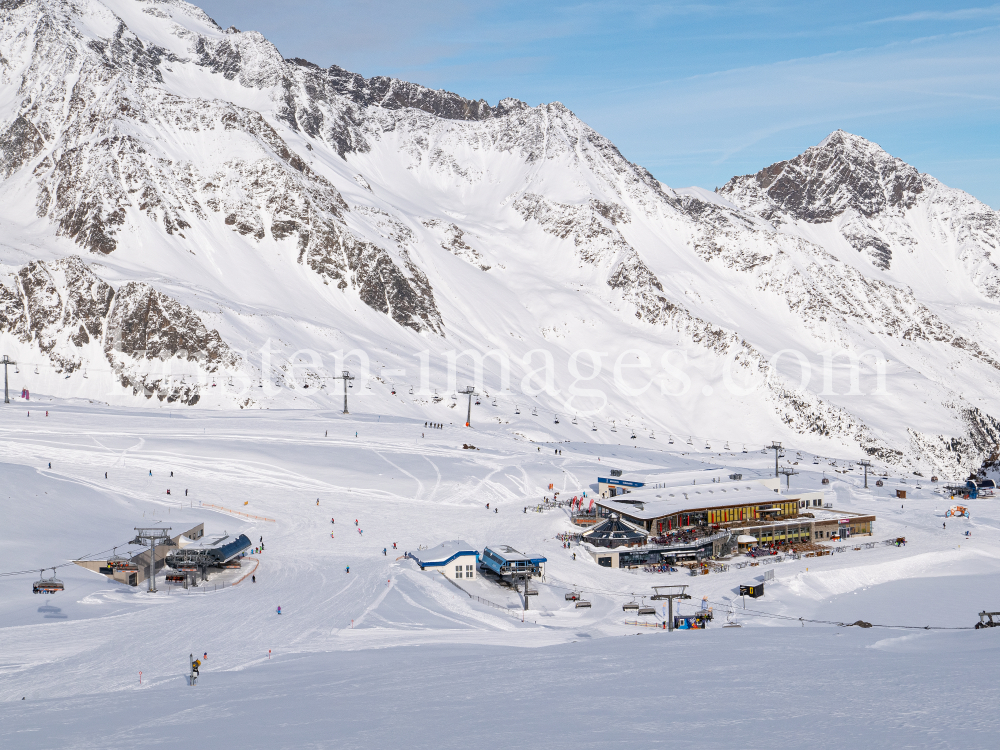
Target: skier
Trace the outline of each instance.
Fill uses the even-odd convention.
[[[575,562],[576,558],[576,553],[573,553],[572,558]]]
[[[355,519],[355,525],[358,526],[358,519]]]
[[[105,479],[109,478],[108,477],[108,475],[106,471],[105,473]]]
[[[173,475],[173,471],[170,472],[170,476],[172,479]]]
[[[385,548],[383,548],[383,555],[386,556],[387,556],[387,549]]]
[[[170,489],[167,489],[166,494],[168,495],[172,494],[171,493]]]
[[[188,489],[185,489],[185,496],[188,496]]]
[[[490,503],[487,503],[486,506],[487,509],[490,509]]]
[[[282,614],[281,608],[280,604],[277,608],[277,614],[280,615]]]
[[[328,431],[325,431],[325,437],[328,437]]]
[[[335,524],[335,519],[333,518],[331,518],[331,524]]]
[[[946,523],[944,521],[943,523],[943,529],[947,528],[946,527]]]
[[[252,583],[254,583],[256,582],[255,575],[252,575]]]
[[[397,544],[394,542],[392,545],[393,549],[396,550],[397,548]]]
[[[494,511],[496,513],[498,513],[498,509],[495,508]]]
[[[149,475],[151,478],[152,474],[151,470],[149,470],[149,471]]]
[[[350,572],[350,568],[349,565],[345,567],[345,572],[348,573]]]
[[[51,469],[51,462],[49,462],[48,465],[48,469]]]
[[[48,417],[48,412],[46,409],[45,416]]]
[[[317,497],[316,504],[318,507],[320,503],[320,502],[318,498]]]

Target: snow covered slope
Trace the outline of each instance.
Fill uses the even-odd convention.
[[[549,421],[579,415],[578,438],[623,425],[643,440],[671,435],[755,444],[775,438],[959,476],[996,452],[1000,427],[987,411],[999,394],[997,269],[990,255],[1000,236],[997,214],[855,137],[838,132],[801,157],[728,184],[717,196],[666,188],[558,102],[532,107],[511,98],[494,105],[392,79],[372,78],[285,57],[259,33],[220,28],[198,8],[183,2],[25,0],[0,6],[0,258],[10,276],[2,293],[1,347],[22,364],[15,387],[124,405],[147,402],[204,407],[334,406],[345,353],[362,348],[373,367],[352,359],[367,410],[438,421],[456,418],[447,394],[475,376],[467,356],[451,378],[447,366],[465,349],[488,354],[483,381],[500,422],[533,407]],[[81,307],[67,268],[97,296]],[[540,348],[553,358],[551,377],[524,378],[543,365]],[[21,282],[29,276],[48,291],[34,299]],[[141,310],[158,310],[132,337]],[[511,378],[503,382],[499,357],[510,357]],[[152,327],[170,331],[150,342]]]

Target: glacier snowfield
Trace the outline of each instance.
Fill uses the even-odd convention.
[[[743,609],[735,590],[762,567],[693,577],[599,568],[585,552],[564,549],[555,534],[573,529],[563,510],[524,513],[554,486],[565,496],[596,491],[596,477],[615,467],[628,473],[725,465],[756,477],[773,473],[773,454],[678,452],[664,441],[567,442],[550,423],[546,443],[516,437],[532,428],[530,414],[514,424],[426,429],[422,421],[373,414],[299,410],[228,413],[134,409],[44,400],[6,405],[0,412],[3,523],[0,527],[0,573],[43,568],[126,544],[136,526],[163,524],[177,532],[204,521],[207,533],[227,531],[265,539],[254,582],[218,587],[225,575],[187,592],[159,583],[159,594],[117,585],[74,565],[58,568],[67,590],[52,596],[31,594],[32,574],[0,577],[0,746],[14,748],[116,748],[186,744],[225,748],[513,747],[996,747],[1000,630],[971,630],[979,611],[1000,609],[1000,499],[974,499],[968,521],[942,517],[950,503],[912,476],[866,492],[856,471],[845,476],[805,455],[792,486],[818,488],[825,469],[833,507],[877,514],[874,541],[904,535],[909,543],[776,564],[764,597]],[[481,604],[437,573],[421,572],[402,552],[459,537],[476,546],[507,544],[548,557],[547,576],[525,614],[516,595],[484,580],[463,582],[466,591],[493,603]],[[716,619],[707,631],[673,633],[626,624],[621,605],[663,583],[689,583],[693,605],[704,597],[715,604]],[[186,656],[208,652],[197,687],[186,685]],[[941,630],[842,627],[797,619],[946,628]],[[578,610],[563,598],[569,588],[584,591],[594,608]],[[741,629],[722,629],[727,602],[734,601]],[[209,503],[275,520],[257,522],[205,506]],[[906,486],[909,497],[897,501],[894,489]]]

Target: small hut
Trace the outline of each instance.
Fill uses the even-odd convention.
[[[582,540],[598,547],[615,548],[622,546],[634,547],[644,545],[648,535],[645,530],[622,520],[618,514],[612,513],[609,518],[582,534]]]
[[[758,541],[753,535],[742,534],[737,537],[738,549],[740,552],[744,552],[756,545]]]

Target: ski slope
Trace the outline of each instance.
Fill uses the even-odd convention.
[[[727,465],[753,477],[773,474],[773,454],[685,452],[618,434],[623,443],[575,441],[571,425],[546,425],[544,442],[520,438],[536,420],[525,414],[521,424],[427,429],[421,420],[293,409],[231,413],[127,409],[43,399],[5,407],[0,424],[3,482],[0,573],[41,568],[127,544],[135,526],[162,524],[176,531],[204,521],[207,532],[243,533],[266,542],[252,581],[221,587],[231,572],[189,591],[132,589],[73,565],[57,569],[67,591],[50,597],[31,594],[32,574],[0,577],[0,745],[21,748],[129,747],[194,741],[220,747],[463,747],[473,743],[550,747],[689,746],[713,747],[888,746],[985,748],[995,746],[999,631],[843,628],[807,620],[968,629],[979,611],[1000,609],[1000,515],[996,499],[974,500],[969,520],[942,518],[950,502],[910,478],[890,477],[883,488],[864,491],[857,473],[843,474],[803,453],[795,486],[817,488],[824,470],[833,507],[877,514],[875,540],[905,535],[909,544],[778,563],[764,597],[741,610],[736,587],[752,577],[750,568],[694,577],[600,568],[581,548],[566,550],[554,535],[573,528],[563,510],[524,513],[554,486],[567,495],[596,492],[596,478],[614,467],[631,474]],[[482,579],[455,584],[400,557],[404,552],[459,537],[476,546],[507,544],[548,557],[545,579],[526,614],[516,594]],[[670,632],[627,625],[621,605],[667,582],[690,584],[691,607],[705,596],[715,607],[717,618],[707,632]],[[184,678],[188,653],[208,653],[199,685],[189,688]],[[581,590],[594,607],[578,610],[563,598],[567,590]],[[735,602],[741,629],[722,629],[728,602]],[[275,520],[258,522],[206,507],[208,503]],[[909,491],[905,502],[894,499],[900,485]]]

